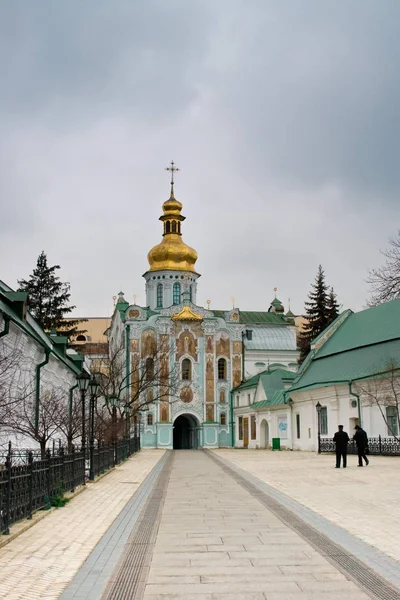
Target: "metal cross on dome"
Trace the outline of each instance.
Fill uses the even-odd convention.
[[[171,161],[170,166],[164,169],[171,172],[171,193],[173,193],[174,179],[174,173],[181,170],[180,168],[176,167],[174,161]]]

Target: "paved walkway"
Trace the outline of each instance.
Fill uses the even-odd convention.
[[[44,519],[0,550],[0,599],[15,600],[49,600],[58,598],[103,535],[122,510],[143,481],[164,454],[164,450],[143,450],[118,467],[99,481],[87,486],[87,490],[75,498],[63,508],[53,512]]]
[[[214,451],[217,455],[252,474],[319,514],[350,532],[350,533],[400,562],[400,487],[398,483],[400,464],[400,457],[370,457],[370,466],[357,469],[357,456],[348,456],[348,469],[334,469],[335,459],[333,455],[321,455],[305,452],[274,452],[266,450],[243,450],[222,449]]]
[[[144,600],[317,600],[337,600],[338,594],[349,600],[366,600],[367,596],[298,535],[286,526],[203,452],[193,451],[175,451],[173,465],[144,595]]]

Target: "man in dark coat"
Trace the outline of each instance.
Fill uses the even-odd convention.
[[[356,432],[353,437],[353,439],[356,443],[358,452],[358,467],[363,467],[363,458],[367,466],[370,462],[366,456],[366,451],[368,447],[368,438],[366,433],[360,426],[356,425],[355,428]]]
[[[336,468],[340,468],[341,458],[343,458],[343,468],[347,468],[347,446],[349,441],[349,437],[347,432],[343,431],[343,425],[339,425],[338,430],[335,434],[333,440],[336,445]]]

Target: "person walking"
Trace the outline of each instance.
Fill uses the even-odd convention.
[[[358,452],[358,467],[363,467],[363,459],[368,467],[369,461],[366,455],[366,452],[368,448],[368,438],[366,432],[360,426],[356,425],[355,428],[356,432],[353,437],[353,439],[356,443]]]
[[[343,431],[343,425],[339,425],[338,430],[335,434],[333,440],[336,445],[336,468],[340,468],[341,458],[343,459],[343,468],[347,468],[347,446],[349,441],[349,437],[347,432]]]

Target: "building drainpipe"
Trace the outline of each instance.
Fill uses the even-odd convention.
[[[353,381],[349,381],[348,383],[349,387],[349,391],[350,395],[354,396],[357,400],[358,414],[359,426],[362,427],[361,410],[360,402],[360,398],[358,394],[354,393],[352,390],[352,385]]]
[[[233,403],[233,391],[230,391],[230,405],[231,425],[231,439],[232,449],[234,446],[235,439],[234,434],[234,422]]]
[[[3,313],[4,323],[4,327],[3,331],[0,332],[0,338],[5,336],[9,334],[10,322],[10,318],[8,315],[4,315]]]
[[[36,366],[36,381],[35,404],[35,431],[37,434],[39,427],[39,415],[40,393],[40,380],[41,370],[44,366],[48,364],[50,355],[50,350],[46,348],[45,351],[45,360]]]
[[[70,438],[71,444],[72,442],[71,436],[72,428],[73,408],[73,392],[77,387],[78,389],[78,383],[77,383],[69,389],[69,400],[68,421],[68,431]],[[70,452],[70,449],[68,449],[68,452]]]

